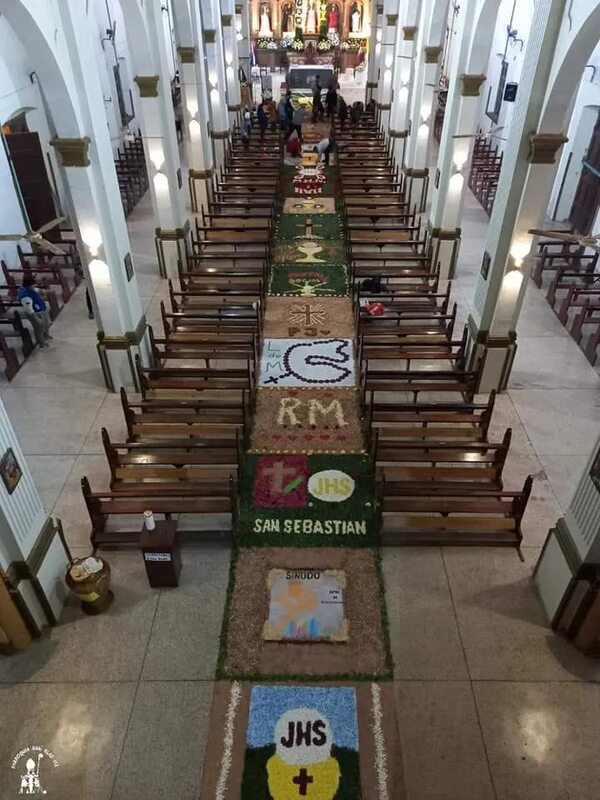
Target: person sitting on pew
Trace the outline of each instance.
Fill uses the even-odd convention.
[[[36,340],[40,348],[48,348],[48,340],[54,338],[49,334],[50,322],[50,318],[47,306],[36,286],[35,276],[30,273],[26,273],[23,278],[22,286],[19,288],[17,296],[23,307],[27,318],[31,322],[36,338]]]

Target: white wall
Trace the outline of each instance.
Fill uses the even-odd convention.
[[[600,43],[590,58],[588,63],[597,67],[594,77],[591,69],[585,70],[579,87],[567,133],[569,141],[563,149],[557,175],[549,205],[549,216],[559,221],[568,220],[570,211],[581,173],[581,162],[585,155],[600,107]]]
[[[99,67],[104,103],[113,151],[117,149],[123,140],[123,132],[114,76],[114,67],[118,60],[126,108],[134,113],[134,119],[128,124],[132,132],[140,126],[135,116],[136,87],[133,81],[134,71],[126,36],[126,30],[120,0],[92,0],[90,20],[95,22],[97,33],[93,38],[95,42],[95,57]],[[109,15],[116,32],[114,44],[106,39],[106,30],[110,27]]]
[[[484,133],[499,128],[497,135],[491,142],[503,150],[514,111],[515,103],[502,101],[498,123],[494,123],[485,113],[486,107],[493,110],[501,73],[501,67],[505,49],[508,66],[506,82],[519,82],[533,14],[533,0],[501,0],[486,74],[487,80],[482,90],[483,98],[480,121],[480,126]],[[511,39],[507,45],[507,27],[511,22],[512,15],[512,29],[517,29],[517,38],[523,40],[523,45]]]
[[[31,80],[32,66],[21,43],[4,18],[0,16],[0,39],[2,46],[0,53],[0,123],[3,124],[22,110],[29,109],[26,114],[27,123],[30,130],[38,132],[43,153],[52,166],[49,176],[52,184],[52,174],[56,178],[57,204],[59,212],[64,195],[55,150],[48,144],[53,134],[48,124],[44,110],[38,81],[39,75]],[[1,233],[17,233],[26,230],[4,147],[0,147],[0,226]],[[10,267],[16,265],[16,243],[0,242],[0,255]],[[29,248],[21,242],[25,250]]]

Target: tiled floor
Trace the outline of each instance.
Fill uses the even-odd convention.
[[[551,312],[539,290],[529,286],[519,329],[519,350],[509,391],[498,399],[492,431],[501,436],[507,426],[513,427],[513,444],[506,471],[507,486],[517,488],[529,472],[537,477],[525,523],[524,564],[512,550],[437,548],[386,549],[384,568],[409,800],[597,800],[600,766],[596,753],[600,730],[600,665],[580,656],[550,631],[529,576],[548,528],[566,507],[583,465],[600,432],[600,380]],[[18,793],[17,775],[8,765],[21,747],[38,744],[53,751],[61,766],[44,771],[48,796],[72,800],[197,800],[229,561],[228,548],[211,545],[185,551],[181,586],[176,590],[149,590],[138,553],[109,553],[116,599],[107,615],[84,619],[74,605],[65,609],[60,625],[22,655],[0,658],[0,795],[7,800]],[[83,295],[78,291],[54,326],[55,340],[50,351],[35,354],[11,385],[0,391],[49,510],[63,519],[68,539],[78,555],[88,549],[89,524],[79,489],[80,476],[87,474],[93,486],[104,486],[108,475],[97,432],[105,424],[116,439],[124,435],[119,400],[104,390],[94,349],[95,325],[87,320]],[[129,218],[134,257],[149,318],[155,323],[165,286],[155,275],[150,205],[146,202]],[[466,318],[480,260],[487,219],[471,197],[465,211],[463,248],[454,293]]]

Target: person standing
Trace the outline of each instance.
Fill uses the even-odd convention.
[[[248,149],[250,144],[252,127],[252,121],[251,114],[248,108],[246,107],[243,118],[241,132],[241,137],[242,143],[245,149]]]
[[[287,130],[287,96],[281,98],[277,106],[277,115],[279,123],[280,131],[285,134]]]
[[[294,110],[292,119],[292,123],[290,133],[297,131],[299,142],[302,143],[302,127],[305,115],[305,112],[302,106],[299,104]]]
[[[327,91],[325,103],[327,116],[328,119],[332,119],[335,113],[337,105],[338,100],[338,96],[337,91],[334,84],[332,84]]]
[[[278,116],[277,105],[271,96],[264,104],[265,109],[267,113],[269,120],[270,129],[273,134],[277,130]]]
[[[322,89],[319,77],[317,74],[315,81],[313,91],[313,123],[323,119],[325,111],[322,100]]]
[[[23,278],[22,286],[18,290],[17,297],[24,309],[26,317],[30,322],[33,328],[36,340],[40,348],[48,348],[48,342],[52,337],[49,332],[50,324],[50,318],[47,306],[36,286],[35,276],[30,273],[26,273]]]
[[[344,133],[346,123],[348,116],[348,107],[346,102],[343,97],[339,95],[338,103],[338,107],[337,114],[339,119],[340,125],[340,131]]]
[[[257,109],[257,120],[260,132],[260,142],[264,144],[265,134],[269,123],[269,119],[267,111],[266,112],[264,101],[261,101]]]

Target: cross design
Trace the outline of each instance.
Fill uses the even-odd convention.
[[[272,466],[263,470],[263,474],[271,479],[271,492],[276,493],[282,493],[289,488],[289,480],[297,476],[297,469],[294,467],[286,467],[284,461],[276,461]]]
[[[299,796],[307,796],[308,792],[308,786],[314,783],[314,779],[313,776],[309,775],[306,768],[301,768],[298,775],[293,778],[292,782],[299,787],[298,792]]]
[[[304,304],[295,304],[291,306],[289,319],[291,323],[305,325],[320,325],[324,324],[326,317],[324,307],[320,305],[311,306],[308,302]]]

